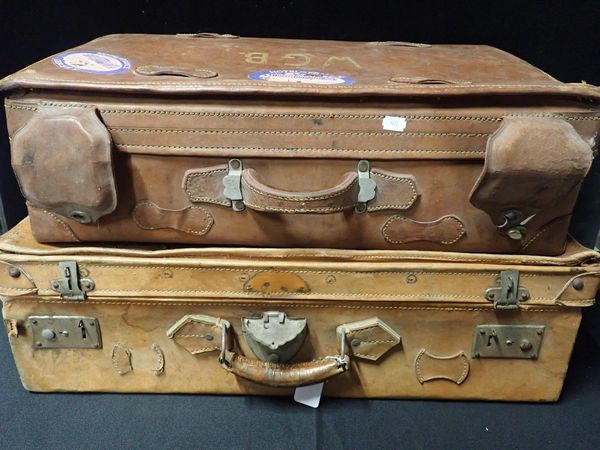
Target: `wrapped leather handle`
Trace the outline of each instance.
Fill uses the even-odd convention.
[[[320,382],[346,371],[349,366],[349,359],[348,355],[338,356],[327,356],[321,359],[307,362],[288,364],[271,363],[248,358],[226,350],[222,364],[225,369],[245,379],[261,384],[274,387],[296,387]]]

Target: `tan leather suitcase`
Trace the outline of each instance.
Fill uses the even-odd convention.
[[[41,242],[130,241],[282,247],[309,247],[453,251],[558,255],[563,251],[570,216],[577,193],[597,148],[600,90],[584,83],[564,84],[510,54],[486,46],[413,44],[398,42],[338,42],[240,38],[228,35],[201,34],[171,36],[109,35],[41,61],[1,81],[0,88],[7,92],[6,107],[14,168],[29,208],[34,234]]]
[[[565,254],[555,257],[474,254],[435,252],[326,250],[310,249],[134,248],[43,245],[34,240],[25,221],[0,239],[0,294],[3,298],[3,317],[23,386],[32,391],[76,391],[290,395],[295,386],[326,381],[324,395],[346,397],[469,399],[525,401],[552,401],[558,399],[580,320],[580,308],[593,304],[600,272],[599,255],[569,239]]]

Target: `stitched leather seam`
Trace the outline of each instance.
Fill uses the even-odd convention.
[[[190,201],[195,202],[206,202],[218,204],[229,207],[231,204],[229,200],[219,200],[214,198],[202,196],[195,195],[192,189],[190,189],[190,185],[195,178],[207,178],[212,175],[220,173],[226,174],[228,169],[217,169],[212,171],[190,173],[186,177],[184,185],[184,189]]]
[[[268,302],[256,303],[227,303],[219,302],[218,304],[202,302],[163,302],[159,303],[155,302],[117,301],[107,301],[93,300],[88,298],[84,304],[96,304],[137,306],[182,306],[186,307],[192,305],[196,306],[215,307],[264,307],[267,305],[270,307],[293,308],[330,308],[353,309],[371,309],[396,310],[459,311],[481,311],[494,312],[493,305],[484,308],[466,307],[425,307],[369,305],[330,305],[300,304],[288,303],[290,304],[276,304]],[[37,303],[60,304],[66,304],[73,305],[72,301],[48,300],[43,300],[27,298],[19,298],[17,301],[21,303]],[[564,312],[566,309],[557,307],[553,308],[529,308],[528,310],[532,312]]]
[[[392,180],[396,182],[403,183],[408,183],[411,190],[413,194],[409,200],[405,203],[401,204],[396,204],[376,205],[371,207],[367,207],[367,211],[375,211],[385,209],[407,209],[411,207],[417,198],[418,194],[414,180],[408,178],[396,177],[375,172],[371,172],[373,176],[380,177]]]
[[[346,205],[335,207],[318,207],[296,208],[289,208],[269,207],[253,204],[244,199],[244,204],[249,208],[261,211],[277,212],[288,213],[308,213],[312,212],[319,213],[330,213],[342,211],[348,209],[355,207],[354,203]]]
[[[159,110],[127,109],[120,110],[116,109],[99,109],[100,113],[111,114],[137,114],[160,115],[188,115],[210,117],[243,117],[296,118],[332,118],[331,114],[291,113],[241,113],[207,112],[181,111]],[[518,114],[506,114],[498,117],[480,116],[467,116],[463,115],[459,116],[411,115],[400,115],[409,120],[435,121],[440,120],[474,121],[483,122],[497,122],[502,121],[504,117],[530,117],[561,118],[576,121],[600,121],[600,116],[568,116],[560,113],[552,114],[545,113],[531,114]],[[337,118],[363,120],[368,119],[376,120],[383,119],[386,115],[352,114],[333,114],[333,117]],[[6,103],[5,106],[8,109],[18,109],[34,111],[38,108],[33,106],[14,105]],[[45,104],[49,106],[66,106],[62,103],[46,102]]]
[[[248,189],[256,194],[260,196],[265,197],[287,201],[294,202],[299,202],[312,201],[323,200],[338,197],[342,195],[352,189],[358,182],[358,178],[356,178],[346,187],[342,190],[326,195],[311,197],[290,198],[270,193],[262,192],[258,190],[252,186],[242,177],[243,187]]]
[[[115,146],[119,147],[144,148],[153,148],[188,151],[189,150],[242,150],[279,151],[291,152],[306,151],[335,152],[372,153],[397,153],[401,152],[414,153],[436,153],[453,154],[457,153],[464,154],[474,154],[481,155],[485,154],[485,150],[465,150],[461,149],[447,150],[421,149],[410,149],[406,148],[392,149],[349,149],[322,147],[310,148],[285,148],[279,147],[275,148],[261,147],[227,146],[180,146],[158,145],[130,144],[119,143],[115,142]]]
[[[206,219],[206,224],[202,229],[198,230],[187,228],[183,228],[179,229],[168,226],[161,227],[157,226],[143,225],[135,215],[136,210],[141,207],[146,206],[154,207],[161,210],[169,212],[169,210],[165,210],[152,202],[148,201],[143,201],[138,203],[137,203],[132,212],[132,218],[136,225],[142,229],[149,230],[165,229],[165,228],[201,236],[208,232],[214,223],[214,220],[210,214],[205,208],[198,206],[190,206],[182,210],[174,212],[180,212],[192,209],[200,210],[204,215]]]
[[[196,348],[189,350],[191,354],[206,352],[217,350],[220,348],[216,346],[211,346],[213,347],[202,347]]]
[[[442,244],[449,245],[455,243],[465,234],[465,230],[464,226],[460,220],[452,216],[446,216],[440,220],[439,224],[445,221],[453,221],[457,224],[459,228],[457,236],[453,239],[449,241],[437,241],[425,240],[432,242],[438,242]],[[409,241],[395,240],[390,237],[387,231],[393,222],[411,220],[405,217],[399,216],[394,216],[387,221],[382,229],[382,233],[386,241],[392,243],[397,244],[401,244],[409,242],[413,241]]]
[[[357,131],[320,131],[272,130],[221,130],[185,129],[136,128],[107,127],[111,131],[117,131],[131,133],[164,133],[183,134],[232,135],[280,135],[285,136],[289,135],[308,136],[329,136],[376,137],[388,137],[423,136],[464,137],[487,137],[491,133],[441,132],[379,132]]]
[[[75,235],[71,228],[68,224],[55,214],[51,212],[46,210],[41,210],[45,213],[51,217],[60,226],[77,242],[81,242],[79,238]]]

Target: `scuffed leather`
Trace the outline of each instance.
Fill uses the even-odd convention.
[[[225,361],[224,368],[238,376],[259,384],[275,387],[296,387],[321,382],[346,371],[349,367],[350,359],[346,354],[341,363],[337,356],[329,356],[321,359],[308,362],[284,364],[264,362],[259,360],[247,358],[230,351],[225,353]]]

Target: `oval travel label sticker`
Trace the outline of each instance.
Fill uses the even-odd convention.
[[[327,85],[350,85],[355,83],[355,79],[345,76],[326,73],[316,71],[294,70],[264,70],[262,71],[254,72],[247,75],[250,79],[262,81],[288,83],[310,84]]]
[[[75,51],[58,55],[53,58],[54,64],[64,69],[97,74],[117,74],[125,72],[130,69],[131,65],[129,60],[116,55],[93,51],[81,52],[83,51]]]

